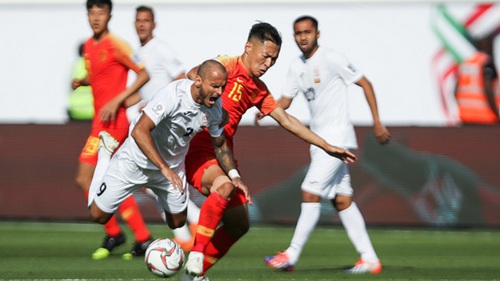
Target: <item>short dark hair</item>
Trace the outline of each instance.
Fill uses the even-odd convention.
[[[294,21],[294,25],[298,23],[303,21],[308,20],[312,21],[313,25],[317,31],[318,29],[318,23],[317,19],[313,17],[308,15],[305,15],[298,18]]]
[[[147,12],[151,13],[153,22],[155,21],[155,15],[152,7],[143,5],[136,7],[136,12]]]
[[[112,4],[111,0],[87,0],[86,6],[88,11],[90,9],[95,5],[101,8],[102,7],[107,5],[109,8],[110,13],[112,10]]]
[[[259,22],[255,24],[254,24],[251,29],[247,40],[250,41],[252,38],[256,38],[261,41],[259,42],[270,41],[274,43],[279,46],[281,46],[282,42],[281,34],[278,31],[275,27],[268,23],[264,22]]]

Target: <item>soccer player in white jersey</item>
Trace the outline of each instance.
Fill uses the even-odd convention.
[[[184,160],[191,140],[196,133],[206,128],[209,131],[219,164],[226,173],[235,168],[233,157],[223,132],[223,126],[226,118],[222,108],[222,102],[220,98],[227,81],[227,72],[223,65],[214,60],[210,60],[203,62],[194,80],[183,79],[175,81],[158,91],[131,126],[129,136],[113,156],[101,183],[95,193],[90,206],[90,219],[101,224],[107,222],[123,200],[140,188],[147,187],[153,190],[158,197],[158,203],[164,208],[167,223],[170,228],[177,228],[185,224],[189,194],[186,184]],[[248,190],[240,178],[235,178],[232,183],[240,188]]]
[[[354,83],[362,88],[371,111],[373,119],[374,132],[380,144],[384,144],[389,141],[390,135],[387,129],[380,121],[374,91],[370,82],[344,55],[335,50],[319,46],[317,41],[320,35],[317,19],[309,16],[303,16],[294,21],[294,35],[295,41],[302,53],[301,57],[294,58],[288,71],[285,89],[278,103],[285,109],[289,107],[294,97],[299,93],[303,93],[307,99],[311,114],[310,129],[334,145],[350,149],[357,149],[357,143],[355,132],[348,113],[348,86]],[[293,271],[303,249],[318,221],[320,216],[320,202],[321,198],[329,199],[338,213],[341,221],[350,239],[360,256],[359,262],[346,272],[356,274],[370,273],[375,274],[382,272],[382,266],[369,238],[363,217],[356,205],[352,200],[353,191],[347,166],[339,159],[331,157],[315,146],[310,147],[311,162],[305,178],[301,186],[302,194],[301,211],[291,243],[285,251],[274,256],[265,257],[266,264],[275,269],[286,271]]]
[[[168,43],[158,37],[154,36],[153,32],[156,27],[155,16],[152,7],[141,5],[136,8],[135,28],[141,45],[133,56],[136,62],[143,64],[148,72],[150,79],[140,90],[141,101],[132,106],[127,109],[127,115],[131,123],[140,113],[141,109],[152,97],[155,93],[159,89],[178,79],[186,78],[185,69],[176,52]],[[187,204],[189,204],[187,220],[189,224],[173,230],[174,240],[180,244],[184,251],[188,252],[192,249],[194,241],[194,236],[191,232],[195,232],[198,221],[200,210],[198,206],[190,199]],[[154,195],[150,190],[146,190],[147,194]]]

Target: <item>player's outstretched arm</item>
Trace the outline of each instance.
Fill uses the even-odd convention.
[[[302,139],[310,144],[315,145],[323,149],[327,153],[332,156],[341,159],[345,163],[351,163],[356,161],[357,157],[351,152],[349,150],[331,145],[322,138],[310,130],[305,126],[298,120],[293,116],[286,113],[284,109],[279,107],[270,113],[270,116],[276,120],[282,127],[286,129],[293,134]]]
[[[236,168],[232,152],[228,144],[227,143],[225,135],[221,134],[219,137],[212,138],[212,142],[214,149],[219,165],[232,181],[233,185],[237,188],[241,189],[244,193],[249,203],[252,204],[251,196],[249,192],[248,188],[243,182]]]
[[[145,114],[143,114],[138,121],[131,133],[132,137],[146,157],[155,165],[160,168],[161,173],[172,183],[174,187],[179,189],[182,192],[184,192],[184,187],[182,181],[178,175],[170,168],[158,151],[154,142],[151,132],[156,126],[152,120]]]

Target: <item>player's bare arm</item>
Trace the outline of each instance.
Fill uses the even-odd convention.
[[[79,87],[82,86],[89,86],[90,84],[89,77],[88,75],[81,79],[73,79],[72,81],[71,88],[74,90]]]
[[[293,100],[293,98],[283,97],[281,97],[277,102],[279,106],[285,110],[288,109],[291,104]],[[259,121],[265,117],[265,115],[261,113],[263,112],[258,111],[256,114],[254,122],[255,127],[256,126],[260,126]]]
[[[142,100],[141,95],[138,91],[127,98],[126,99],[124,102],[124,106],[127,108],[132,106],[136,104]]]
[[[107,122],[115,119],[117,111],[120,105],[130,96],[139,91],[140,88],[149,81],[149,75],[144,67],[137,73],[137,77],[133,84],[118,95],[105,105],[100,111],[99,116],[103,122]]]
[[[345,163],[351,163],[356,161],[357,157],[351,152],[349,150],[331,145],[322,138],[310,130],[305,126],[297,119],[293,116],[286,113],[284,109],[280,107],[278,107],[270,113],[270,116],[278,122],[282,127],[286,129],[293,134],[305,141],[309,143],[319,147],[327,153],[332,156],[340,159]]]
[[[360,80],[355,83],[359,86],[362,87],[368,104],[372,114],[373,121],[374,133],[377,139],[380,144],[385,144],[389,142],[390,138],[390,134],[386,127],[381,123],[379,116],[377,103],[375,94],[371,82],[367,78],[363,76]]]
[[[163,175],[172,183],[174,187],[179,189],[182,192],[184,192],[184,187],[180,178],[168,165],[162,157],[158,151],[154,142],[151,132],[156,126],[152,120],[145,114],[143,114],[132,131],[131,135],[141,150],[144,154],[152,163],[158,167]]]
[[[214,149],[219,165],[222,169],[231,179],[234,186],[242,190],[250,204],[252,204],[251,197],[249,193],[248,188],[243,182],[241,178],[237,172],[235,176],[233,176],[231,171],[237,171],[233,156],[231,149],[227,143],[225,135],[221,133],[220,137],[212,138],[212,142]]]

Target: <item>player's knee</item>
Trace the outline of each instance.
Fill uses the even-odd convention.
[[[346,209],[351,205],[352,201],[352,197],[343,195],[338,195],[332,200],[334,206],[337,211],[341,211]]]
[[[214,184],[212,190],[214,190],[225,198],[230,199],[234,193],[236,188],[232,183],[226,176],[226,180],[220,179],[223,178],[223,177],[218,177],[214,182]]]
[[[89,216],[90,220],[97,223],[104,224],[108,222],[112,216],[112,214],[108,214],[101,211],[95,206],[93,205],[91,205],[89,212]]]
[[[182,213],[177,214],[173,214],[166,212],[165,213],[166,221],[169,228],[174,229],[179,228],[184,226],[186,222],[186,217],[187,211]]]

